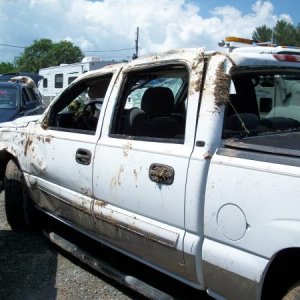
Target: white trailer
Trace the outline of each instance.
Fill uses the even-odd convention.
[[[80,75],[88,71],[94,70],[110,64],[115,64],[115,61],[103,61],[98,57],[85,57],[81,62],[70,64],[62,64],[58,66],[54,66],[40,69],[39,74],[44,77],[40,82],[38,87],[43,97],[44,102],[48,104],[53,100],[56,95],[57,95],[65,88],[74,80]]]

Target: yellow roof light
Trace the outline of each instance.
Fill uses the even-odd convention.
[[[236,42],[240,43],[249,44],[251,45],[254,41],[254,40],[244,38],[236,37],[225,37],[225,42]]]

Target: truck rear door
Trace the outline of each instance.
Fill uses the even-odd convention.
[[[182,53],[163,59],[153,59],[136,64],[133,62],[124,68],[112,93],[107,109],[101,137],[96,146],[94,165],[93,188],[95,199],[93,207],[96,224],[96,233],[101,235],[106,242],[139,259],[155,267],[180,276],[185,276],[186,272],[183,251],[183,244],[185,232],[185,204],[186,182],[190,157],[194,147],[195,128],[203,64],[203,54],[195,51],[191,53]]]

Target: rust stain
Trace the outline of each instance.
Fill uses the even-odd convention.
[[[45,138],[45,142],[50,143],[51,143],[51,138],[52,137],[48,136]]]
[[[203,156],[205,160],[211,159],[212,157],[212,153],[208,151],[206,153],[205,152]]]
[[[117,182],[120,187],[121,183],[120,178],[124,170],[124,167],[121,165],[120,169],[119,169]]]
[[[82,194],[86,196],[91,197],[91,193],[89,189],[81,187],[83,188],[79,189],[81,190]]]
[[[107,204],[107,202],[103,200],[97,199],[94,201],[94,205],[96,206],[105,207]]]
[[[28,137],[25,144],[24,150],[24,154],[26,157],[28,150],[28,149],[31,145],[33,142],[30,137]]]
[[[121,186],[121,179],[120,181],[121,176],[124,171],[124,167],[121,165],[116,176],[115,176],[111,179],[110,186],[112,188],[116,187],[117,185]]]
[[[132,149],[132,144],[129,142],[123,146],[123,153],[126,158],[128,156],[128,152]]]

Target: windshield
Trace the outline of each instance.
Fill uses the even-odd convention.
[[[0,109],[13,109],[17,107],[17,89],[14,87],[0,87]]]
[[[251,73],[242,72],[233,75],[231,84],[230,99],[225,112],[224,137],[240,135],[258,135],[273,132],[280,132],[290,130],[298,130],[300,127],[300,71],[291,70],[285,71],[277,71],[272,70],[268,71],[256,71],[251,70]]]

